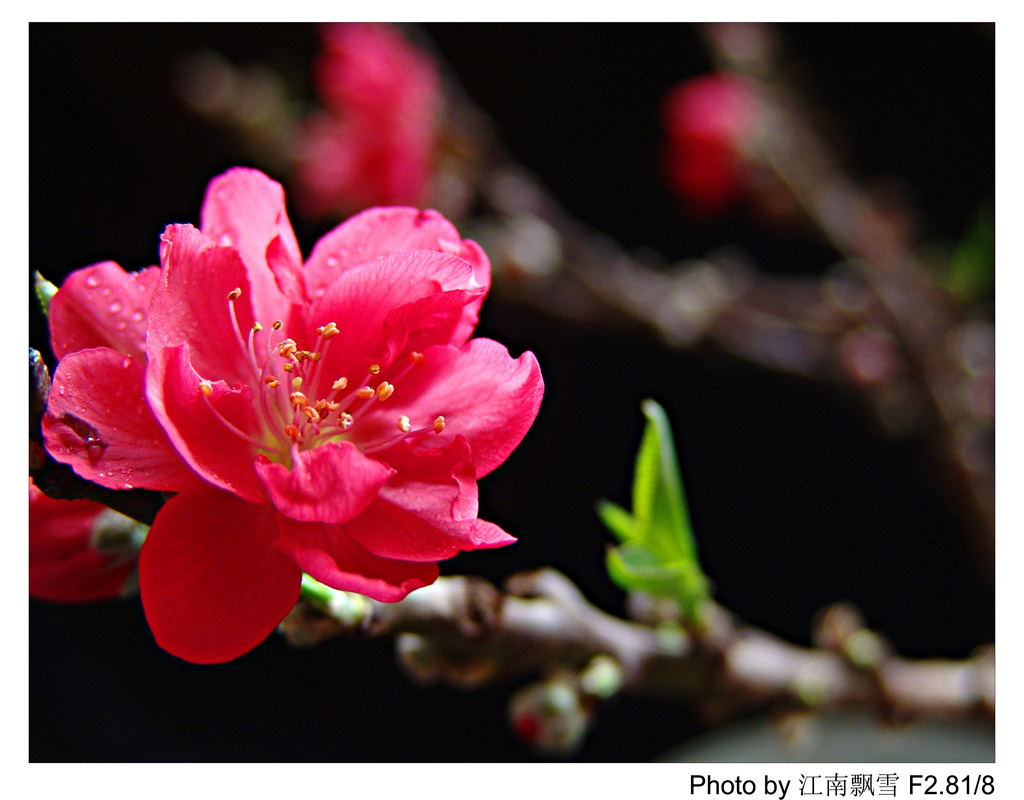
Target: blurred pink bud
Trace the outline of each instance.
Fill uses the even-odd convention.
[[[743,159],[741,153],[742,141],[752,130],[756,113],[756,96],[751,86],[739,76],[725,73],[716,73],[695,78],[684,82],[668,93],[661,108],[666,137],[662,158],[666,178],[670,186],[684,201],[693,213],[707,217],[723,212],[739,198],[743,189]]]
[[[325,25],[322,29],[324,48],[314,67],[314,81],[325,108],[307,117],[301,125],[297,145],[298,162],[297,189],[299,202],[305,213],[316,215],[337,211],[356,211],[373,205],[422,204],[429,194],[440,103],[439,80],[435,65],[426,54],[409,44],[395,28],[386,25],[353,23]]]
[[[141,526],[99,503],[88,500],[64,500],[49,498],[29,478],[29,592],[32,597],[58,602],[84,602],[115,598],[122,594],[135,569],[138,547],[126,534]],[[121,540],[123,547],[111,546]]]

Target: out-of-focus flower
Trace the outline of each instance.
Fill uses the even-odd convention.
[[[429,194],[440,104],[439,81],[435,65],[428,56],[407,42],[395,28],[381,24],[348,23],[323,26],[324,50],[315,64],[315,83],[325,108],[307,117],[300,128],[296,147],[298,156],[297,187],[300,206],[305,213],[321,214],[337,210],[354,211],[374,205],[422,203]]]
[[[157,516],[140,558],[140,592],[149,623],[160,646],[185,659],[207,663],[233,659],[261,642],[295,604],[303,571],[329,586],[392,602],[437,578],[437,561],[467,550],[500,546],[515,540],[497,526],[477,518],[477,480],[503,462],[533,424],[544,389],[539,366],[530,352],[515,359],[496,341],[470,338],[491,276],[487,256],[438,213],[407,208],[375,208],[359,214],[321,238],[303,265],[279,185],[254,170],[233,169],[210,183],[199,228],[171,224],[161,238],[160,268],[130,275],[107,263],[72,274],[54,299],[51,335],[60,354],[43,428],[49,452],[87,479],[115,489],[135,487],[176,491]],[[66,313],[55,313],[68,286]]]
[[[29,477],[29,592],[32,597],[59,602],[86,602],[118,597],[132,585],[131,577],[135,571],[139,540],[144,533],[144,527],[99,503],[87,500],[61,500],[47,497]]]
[[[741,149],[744,138],[751,132],[757,113],[756,97],[752,89],[741,77],[726,73],[717,73],[687,80],[670,91],[663,102],[662,116],[666,137],[663,153],[663,166],[668,183],[693,213],[703,216],[712,216],[723,212],[740,197],[743,191],[743,160]]]

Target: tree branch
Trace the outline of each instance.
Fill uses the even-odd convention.
[[[402,665],[420,682],[444,681],[467,689],[499,680],[562,669],[579,670],[597,656],[611,656],[622,668],[621,691],[695,702],[718,721],[752,709],[769,707],[870,708],[889,720],[921,716],[977,716],[991,718],[994,713],[994,652],[989,648],[967,660],[907,660],[892,654],[877,635],[865,630],[847,606],[824,614],[817,648],[802,648],[740,621],[722,607],[711,603],[702,630],[686,630],[665,621],[655,625],[618,619],[592,606],[570,580],[552,569],[514,575],[503,592],[475,577],[444,577],[393,605],[332,590],[331,599],[314,604],[303,600],[281,625],[281,631],[295,645],[308,645],[340,634],[395,637]]]

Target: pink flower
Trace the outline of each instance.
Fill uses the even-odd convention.
[[[432,60],[408,43],[392,26],[352,23],[327,25],[322,28],[325,49],[316,64],[315,80],[326,109],[305,118],[298,139],[299,163],[297,178],[300,206],[311,215],[338,210],[358,210],[375,204],[420,203],[429,191],[440,99],[438,74]]]
[[[703,216],[713,216],[725,210],[743,193],[743,161],[740,149],[744,137],[748,135],[754,123],[756,111],[756,99],[749,85],[739,76],[722,73],[703,76],[686,81],[671,91],[664,100],[662,114],[667,138],[663,153],[663,162],[667,181],[694,213]]]
[[[137,559],[123,553],[104,551],[98,547],[97,537],[105,524],[114,518],[129,522],[126,518],[93,501],[52,499],[39,490],[29,477],[29,591],[31,596],[46,600],[65,602],[85,602],[119,597],[135,569]]]
[[[71,274],[51,303],[51,337],[59,357],[43,431],[49,451],[84,477],[111,488],[139,487],[177,492],[158,513],[140,557],[140,593],[150,625],[160,646],[189,661],[216,662],[235,658],[263,640],[295,603],[303,570],[329,586],[393,602],[438,577],[438,561],[466,550],[495,547],[515,541],[496,525],[477,519],[477,480],[501,464],[522,439],[536,416],[544,388],[538,365],[530,352],[514,359],[494,340],[470,339],[489,281],[490,263],[475,242],[461,240],[453,226],[436,212],[382,207],[361,213],[325,235],[303,265],[279,185],[254,170],[233,169],[209,184],[199,228],[171,224],[161,237],[160,266],[130,276],[108,262]]]

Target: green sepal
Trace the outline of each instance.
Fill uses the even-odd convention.
[[[34,289],[43,314],[48,317],[52,298],[57,292],[59,287],[44,278],[39,271],[34,271]]]

